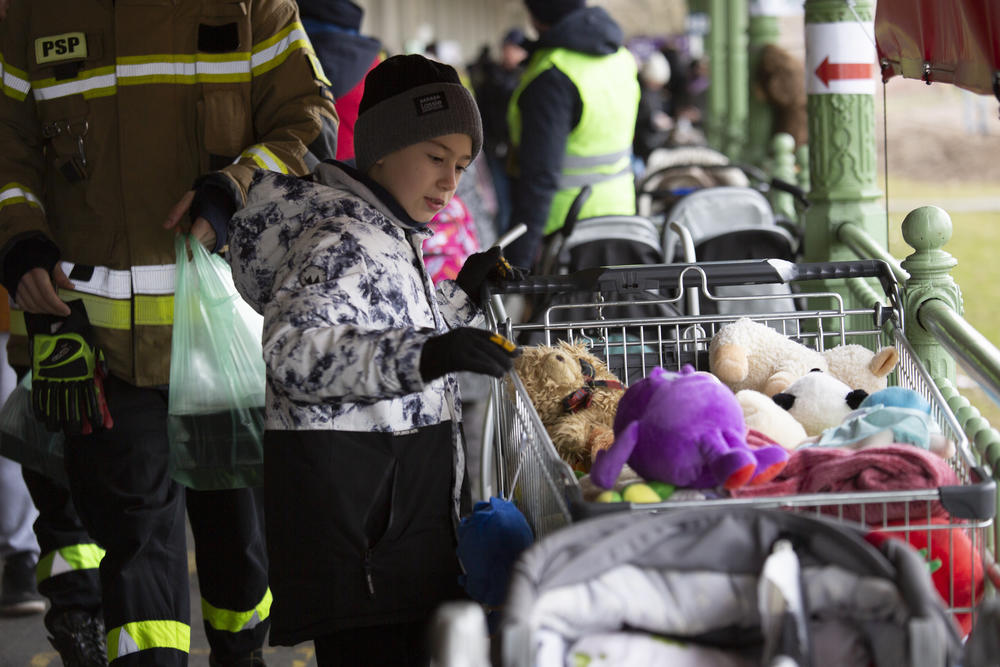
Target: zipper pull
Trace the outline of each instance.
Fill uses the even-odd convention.
[[[365,552],[364,572],[369,594],[372,599],[376,599],[372,569],[371,564],[371,551],[370,549]]]

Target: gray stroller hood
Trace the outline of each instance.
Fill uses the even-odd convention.
[[[958,664],[962,646],[954,623],[935,593],[927,567],[918,554],[901,542],[888,539],[879,549],[865,541],[862,527],[780,510],[728,507],[679,510],[661,513],[617,513],[571,525],[545,538],[523,553],[512,573],[501,629],[503,665],[615,664],[639,664],[621,656],[652,655],[633,650],[640,639],[663,650],[701,651],[713,659],[685,656],[683,664],[756,665],[794,664],[803,667],[854,665],[945,667]],[[783,592],[785,604],[775,605],[770,583],[777,568],[778,577],[798,590]],[[781,549],[798,564],[793,569],[774,561]]]

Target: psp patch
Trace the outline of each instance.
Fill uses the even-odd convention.
[[[448,109],[448,103],[444,92],[440,91],[421,96],[414,99],[417,115],[420,116]]]
[[[84,32],[71,32],[37,38],[34,43],[35,49],[36,63],[39,64],[84,58],[88,56],[86,36]]]

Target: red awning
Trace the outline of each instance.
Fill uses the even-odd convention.
[[[883,67],[883,81],[895,75],[933,82],[946,82],[983,94],[994,93],[1000,98],[1000,3],[993,0],[878,0],[875,19],[875,33],[878,55]]]

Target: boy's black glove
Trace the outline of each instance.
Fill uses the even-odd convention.
[[[32,359],[32,404],[34,415],[51,432],[62,430],[69,434],[89,433],[96,428],[110,428],[113,424],[105,399],[103,381],[107,374],[103,352],[96,346],[93,332],[82,300],[67,301],[72,313],[66,317],[44,314],[25,313],[26,330],[29,336]]]
[[[503,256],[500,246],[494,246],[485,251],[469,255],[455,279],[458,284],[472,300],[476,301],[480,300],[483,283],[487,280],[501,280],[512,281],[524,279],[525,274],[524,270],[510,265]]]
[[[520,354],[520,349],[504,337],[487,330],[469,327],[462,327],[428,339],[422,349],[419,367],[422,379],[426,382],[455,371],[466,371],[499,377],[512,368],[514,358]]]

